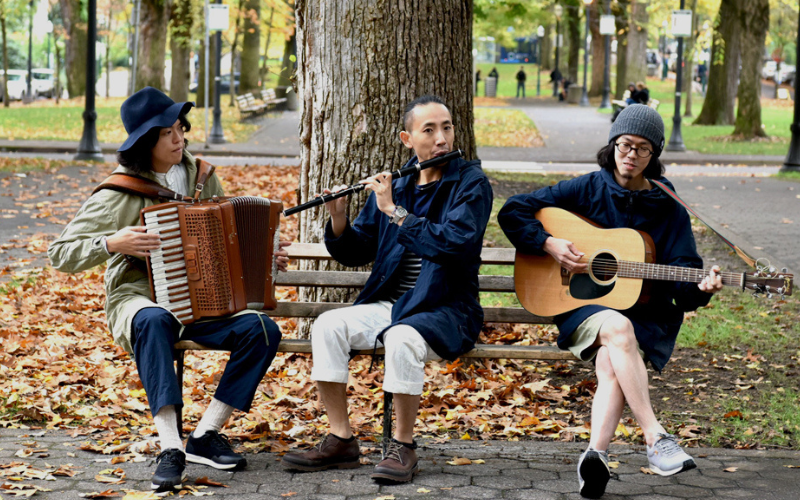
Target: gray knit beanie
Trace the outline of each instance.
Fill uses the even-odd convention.
[[[624,108],[612,125],[609,135],[609,144],[621,135],[635,135],[643,137],[651,142],[654,148],[653,155],[659,157],[664,147],[664,123],[659,113],[648,106],[641,104],[632,104]]]

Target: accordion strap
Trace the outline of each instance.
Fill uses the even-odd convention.
[[[160,184],[146,178],[134,175],[122,173],[113,173],[94,189],[92,195],[104,189],[109,189],[120,192],[137,195],[152,199],[158,199],[162,198],[171,200],[186,201],[191,201],[190,197],[184,196],[160,185]]]

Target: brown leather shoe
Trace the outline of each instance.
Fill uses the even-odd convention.
[[[393,439],[388,446],[386,454],[383,460],[375,466],[371,479],[381,482],[386,481],[396,483],[404,483],[412,481],[414,475],[419,472],[418,458],[415,451],[417,446],[415,442],[410,446]]]
[[[317,446],[306,452],[287,453],[282,459],[283,469],[313,472],[335,468],[342,469],[356,468],[360,466],[360,452],[358,443],[356,439],[346,442],[332,434],[328,434]]]

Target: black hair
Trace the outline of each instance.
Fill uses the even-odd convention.
[[[410,130],[413,113],[414,108],[433,103],[440,104],[447,107],[443,99],[435,95],[424,95],[415,99],[408,104],[405,109],[403,119],[404,127],[406,131]]]
[[[616,138],[597,152],[597,162],[600,167],[612,173],[616,170],[615,150],[616,148]],[[646,178],[651,179],[658,179],[662,177],[665,171],[665,167],[659,158],[654,153],[650,158],[649,162],[643,173]]]
[[[125,151],[117,152],[117,162],[132,171],[138,175],[148,172],[152,170],[152,151],[159,139],[160,133],[163,127],[155,127],[143,135],[132,147]],[[187,132],[191,130],[191,124],[183,113],[178,118],[181,124],[183,131]],[[184,139],[184,148],[188,147],[188,140]]]

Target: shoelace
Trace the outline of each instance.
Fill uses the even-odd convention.
[[[159,464],[163,461],[168,465],[180,465],[180,454],[177,450],[170,449],[162,451],[156,458],[156,463]]]
[[[678,454],[683,452],[683,451],[677,441],[677,436],[669,434],[658,433],[659,439],[654,446],[655,447],[659,448],[663,456],[668,457]]]
[[[386,454],[383,459],[391,459],[395,460],[403,465],[405,464],[402,459],[401,454],[402,445],[393,440],[389,444]]]
[[[223,450],[227,451],[232,449],[229,439],[226,435],[221,433],[210,432],[205,435],[210,435],[208,439],[210,446],[219,450]]]
[[[332,437],[331,433],[326,436],[320,441],[316,448],[321,453],[323,449],[328,441],[328,440],[332,438]]]

